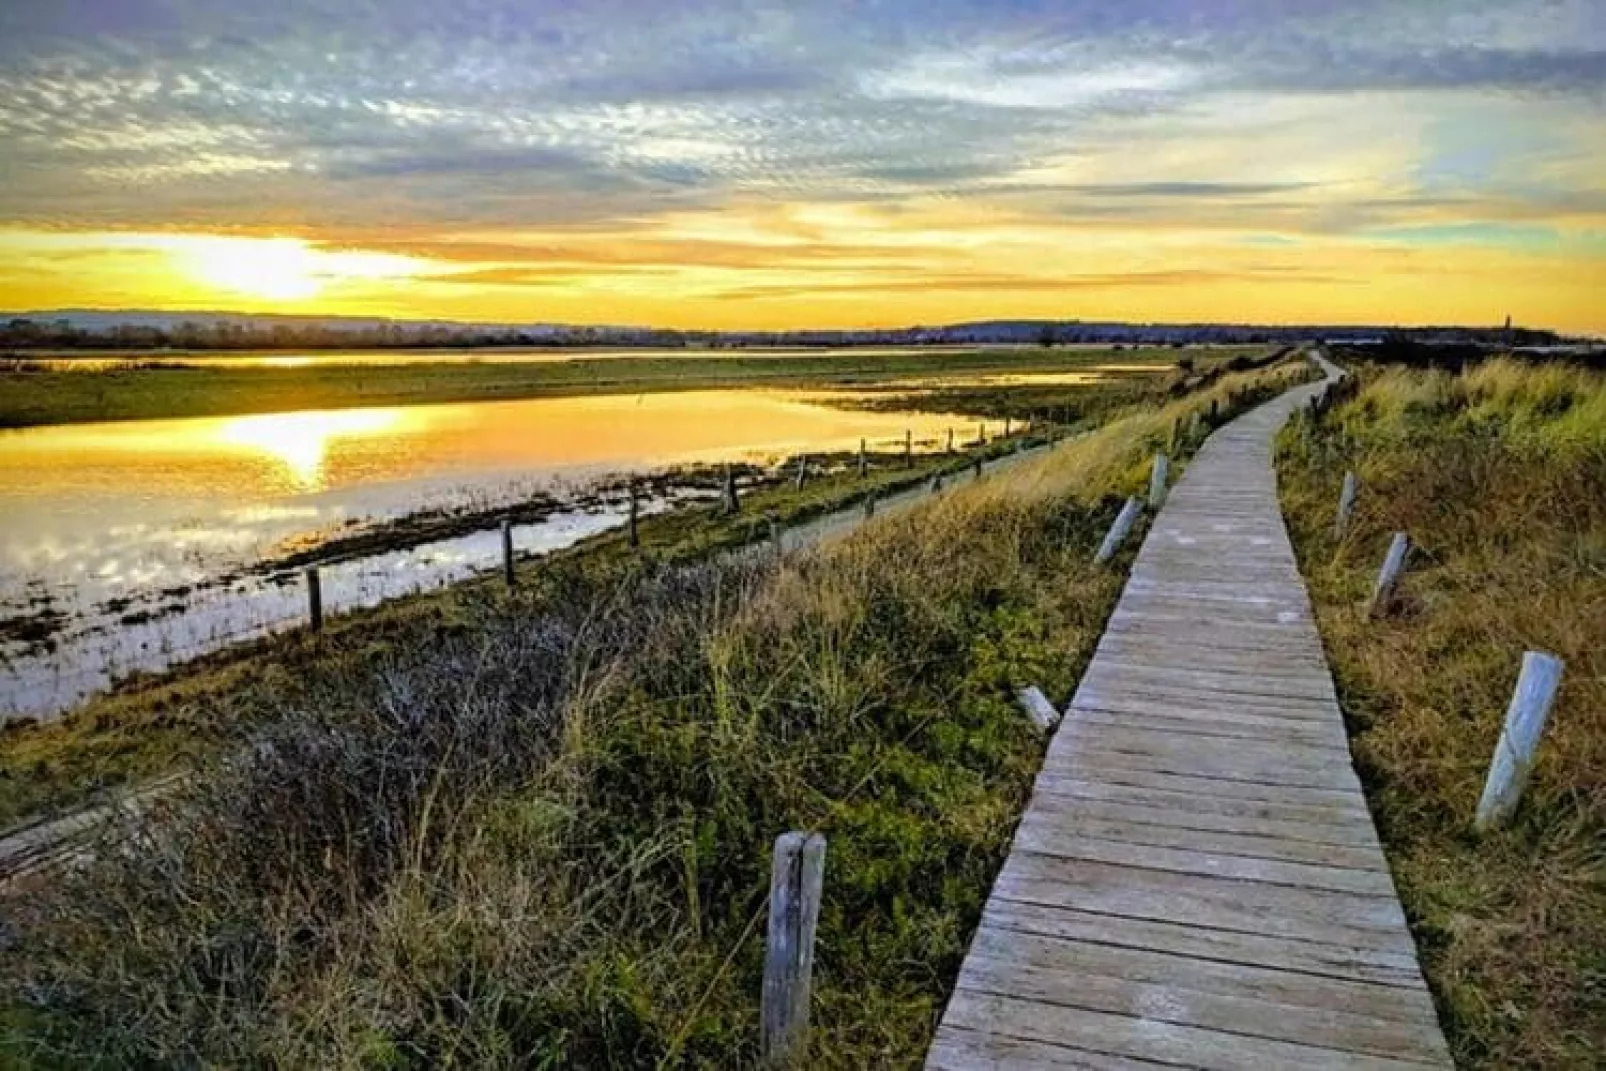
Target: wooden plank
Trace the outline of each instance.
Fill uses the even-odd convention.
[[[1045,772],[1039,775],[1035,788],[1037,794],[1110,801],[1176,811],[1205,818],[1216,817],[1236,821],[1285,821],[1303,828],[1321,828],[1322,836],[1332,836],[1336,830],[1360,830],[1375,843],[1370,817],[1349,801],[1313,800],[1303,804],[1224,797],[1206,797],[1190,791],[1180,791],[1147,785],[1130,785],[1102,778],[1082,778],[1057,772]]]
[[[987,905],[982,922],[995,928],[1176,954],[1196,959],[1209,959],[1227,963],[1265,966],[1293,973],[1361,981],[1380,986],[1395,987],[1394,997],[1403,1007],[1424,1006],[1431,1009],[1412,953],[1362,948],[1307,939],[1232,932],[1162,920],[1151,920],[1019,902],[996,898]]]
[[[1384,898],[1195,874],[1184,874],[1141,867],[1012,852],[995,884],[995,894],[1017,902],[1066,907],[1146,919],[1184,922],[1223,930],[1309,938],[1337,944],[1406,952],[1413,948],[1397,903]]]
[[[999,949],[988,948],[989,933],[980,933],[981,949],[967,958],[959,989],[1011,997],[1055,1006],[1106,1012],[1160,1022],[1318,1046],[1346,1052],[1432,1063],[1438,1057],[1436,1032],[1415,1017],[1400,1018],[1390,990],[1361,983],[1313,982],[1309,978],[1260,969],[1207,964],[1176,957],[1160,957],[1157,963],[1134,951],[1098,952],[1097,946],[1071,946],[1057,956],[1035,949],[1022,958],[1022,949],[1030,940],[1010,936]]]
[[[1047,796],[1034,802],[1019,828],[1033,828],[1035,836],[1054,836],[1044,844],[1059,844],[1064,837],[1086,837],[1162,848],[1187,849],[1259,859],[1301,863],[1388,874],[1387,866],[1375,842],[1345,844],[1311,839],[1319,828],[1289,823],[1278,823],[1279,833],[1266,831],[1266,823],[1235,823],[1239,828],[1227,830],[1205,828],[1187,812],[1169,811]]]
[[[1155,1019],[1084,1010],[959,989],[952,996],[945,1019],[957,1027],[1061,1045],[1094,1049],[1111,1055],[1131,1057],[1208,1071],[1241,1071],[1245,1068],[1277,1068],[1292,1071],[1415,1071],[1432,1064],[1372,1056],[1163,1022]]]
[[[1006,1067],[1020,1071],[1073,1068],[1089,1071],[1148,1071],[1175,1066],[1151,1061],[1091,1052],[1084,1049],[1013,1037],[992,1032],[971,1030],[944,1023],[939,1029],[927,1067],[933,1071],[962,1071]]]

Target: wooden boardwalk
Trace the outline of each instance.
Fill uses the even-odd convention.
[[[1289,414],[1319,387],[1294,390],[1227,425],[1208,440],[1156,518],[1091,664],[1055,737],[928,1056],[927,1068],[1447,1068],[1450,1059],[1350,756],[1334,688],[1279,509],[1271,460],[1272,439]]]

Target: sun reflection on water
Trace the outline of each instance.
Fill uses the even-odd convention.
[[[397,409],[364,409],[344,411],[316,411],[267,414],[228,419],[217,430],[217,440],[231,445],[250,448],[269,455],[282,464],[297,487],[305,492],[323,488],[323,467],[331,443],[340,437],[370,434],[391,430],[402,421],[402,412]]]

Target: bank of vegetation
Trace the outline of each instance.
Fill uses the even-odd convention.
[[[117,361],[73,369],[62,362],[23,361],[0,367],[0,428],[84,422],[231,415],[308,410],[746,387],[813,388],[868,386],[921,376],[959,377],[1089,370],[1108,363],[1164,368],[1178,361],[1179,350],[1151,347],[1118,350],[1003,348],[929,354],[917,350],[838,355],[779,355],[580,357],[558,360],[457,359],[393,364],[361,363],[315,357],[291,366],[185,364],[180,361]],[[1212,364],[1267,351],[1267,347],[1215,347],[1195,354],[1198,362]]]
[[[139,816],[105,830],[105,847],[80,869],[7,892],[11,948],[0,960],[6,1058],[23,1065],[516,1066],[743,1066],[754,1062],[769,846],[779,831],[816,828],[830,840],[818,941],[812,1067],[918,1065],[1041,757],[1042,740],[1014,704],[1013,689],[1032,682],[1063,701],[1092,651],[1120,582],[1120,569],[1093,569],[1090,556],[1124,496],[1144,486],[1149,455],[1215,401],[1220,419],[1302,376],[1294,365],[1220,381],[1210,392],[1114,416],[1101,430],[808,552],[681,556],[620,548],[546,562],[511,593],[480,585],[363,618],[367,625],[283,642],[270,657],[189,676],[166,712],[213,728],[213,745],[194,757],[193,775]]]
[[[1563,364],[1496,360],[1451,370],[1359,365],[1362,389],[1315,425],[1295,424],[1284,433],[1280,463],[1284,503],[1352,730],[1354,752],[1459,1067],[1595,1068],[1606,1064],[1606,373]],[[1549,651],[1566,661],[1565,676],[1521,808],[1504,829],[1479,837],[1472,830],[1473,817],[1524,650]],[[1364,607],[1386,547],[1394,531],[1408,532],[1415,547],[1396,613],[1369,621]],[[1345,469],[1358,473],[1361,490],[1354,519],[1341,541],[1333,536],[1334,509]]]

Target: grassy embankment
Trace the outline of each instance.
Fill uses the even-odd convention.
[[[1343,698],[1363,779],[1459,1066],[1471,1068],[1594,1068],[1606,1064],[1606,373],[1496,361],[1461,372],[1365,369],[1360,397],[1332,410],[1308,439],[1302,427],[1285,432],[1280,463],[1284,502]],[[1522,807],[1507,829],[1479,838],[1470,826],[1524,651],[1546,650],[1566,660],[1566,673]],[[1398,614],[1369,623],[1362,609],[1392,531],[1405,530],[1417,546]],[[1330,526],[1344,469],[1357,471],[1362,489],[1355,521],[1337,545]]]
[[[251,729],[163,804],[130,853],[104,853],[84,870],[12,899],[17,947],[2,959],[10,1058],[25,1063],[258,1063],[287,1066],[738,1066],[754,1060],[769,843],[786,828],[819,828],[830,840],[816,967],[814,1067],[918,1064],[1040,757],[1042,742],[1013,703],[1012,689],[1032,681],[1063,700],[1093,648],[1121,575],[1087,563],[1122,496],[1143,487],[1149,454],[1205,395],[1117,418],[1097,433],[808,553],[677,565],[583,559],[543,569],[513,594],[467,587],[426,613],[287,646],[249,687],[201,675],[185,698],[197,715]]]
[[[18,364],[13,371],[0,369],[0,428],[77,422],[221,415],[429,403],[500,400],[599,393],[629,393],[760,386],[775,387],[868,386],[913,377],[1068,372],[1105,364],[1169,366],[1185,355],[1205,365],[1267,350],[1264,346],[1186,352],[1160,347],[1118,351],[1091,349],[1028,349],[852,355],[722,356],[667,355],[662,357],[592,358],[520,363],[485,360],[396,365],[311,364],[294,367],[196,367],[147,363],[95,371],[51,371],[43,365]]]

